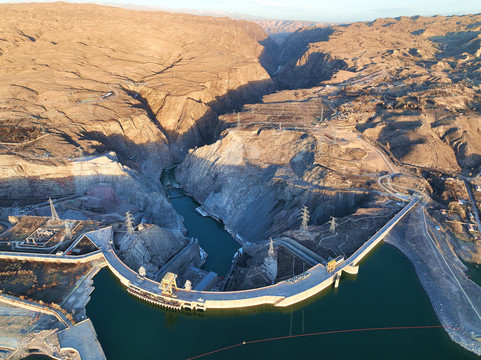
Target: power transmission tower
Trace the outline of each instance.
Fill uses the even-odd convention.
[[[273,257],[275,256],[273,242],[272,238],[270,238],[270,242],[269,246],[268,255],[269,257]]]
[[[309,212],[306,206],[305,206],[300,210],[299,217],[302,221],[301,223],[300,230],[305,231],[308,229],[308,222],[310,218]]]
[[[64,238],[67,240],[71,238],[72,234],[70,225],[68,220],[65,220],[65,233]]]
[[[135,223],[132,215],[129,211],[127,212],[126,213],[126,219],[125,223],[127,228],[127,232],[131,234],[135,232]]]
[[[336,219],[335,217],[331,217],[330,224],[330,232],[333,233],[334,233],[337,225],[336,223]]]
[[[51,213],[51,221],[54,222],[59,221],[60,219],[56,211],[53,203],[50,197],[49,200],[49,201]]]

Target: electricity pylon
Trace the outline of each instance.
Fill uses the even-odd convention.
[[[268,255],[269,257],[273,257],[275,256],[273,242],[272,238],[270,238],[270,242],[269,246]]]
[[[299,216],[302,221],[301,222],[300,230],[305,231],[308,229],[308,222],[310,218],[309,212],[306,206],[304,206],[300,211]]]
[[[333,233],[334,233],[337,225],[336,223],[336,219],[335,217],[331,217],[330,224],[330,232]]]
[[[64,238],[67,239],[67,240],[71,238],[72,234],[70,225],[68,220],[65,220],[65,233]]]
[[[51,218],[52,222],[55,222],[60,220],[60,219],[56,211],[53,203],[50,197],[49,200],[49,201],[51,213]]]
[[[126,219],[125,223],[127,228],[127,232],[131,234],[135,232],[134,226],[135,226],[134,220],[132,215],[129,211],[127,212],[126,213]]]

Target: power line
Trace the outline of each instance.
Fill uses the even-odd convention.
[[[440,328],[449,329],[461,332],[463,332],[462,329],[449,326],[437,325],[429,325],[425,326],[399,326],[387,327],[369,328],[351,329],[328,331],[284,336],[246,341],[214,350],[212,351],[188,358],[186,360],[191,360],[207,356],[216,353],[234,348],[243,345],[287,339],[305,337],[325,335],[332,334],[337,334],[358,332],[379,331],[405,330],[424,329],[436,329]]]

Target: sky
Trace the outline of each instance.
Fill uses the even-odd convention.
[[[472,14],[481,12],[481,0],[407,0],[397,1],[375,0],[236,0],[137,0],[139,4],[169,8],[220,11],[232,12],[273,19],[305,20],[327,22],[340,22],[367,21],[382,17],[390,17],[420,15],[430,16],[435,15]],[[128,1],[130,0],[117,0],[117,2]]]
[[[117,4],[142,6],[176,10],[191,10],[203,12],[215,11],[241,14],[272,19],[297,20],[305,20],[323,22],[343,22],[368,21],[383,17],[391,17],[420,15],[424,16],[441,15],[459,15],[481,13],[481,0],[403,0],[399,1],[375,0],[174,0],[117,0],[105,0]],[[72,2],[89,2],[102,3],[101,0],[81,0]]]

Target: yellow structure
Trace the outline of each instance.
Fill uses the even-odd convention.
[[[332,272],[336,270],[337,265],[344,261],[344,257],[343,256],[339,256],[334,259],[330,260],[327,264],[327,266],[326,268],[328,272]]]
[[[177,290],[177,286],[176,282],[177,274],[171,273],[172,272],[167,272],[165,276],[163,278],[160,285],[160,289],[162,293],[162,295],[170,296],[171,297],[175,297],[174,292],[174,290]]]

